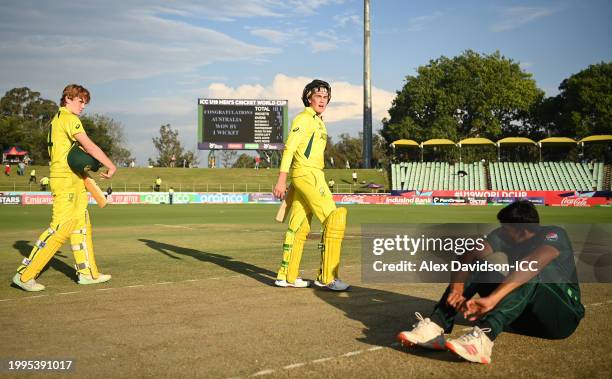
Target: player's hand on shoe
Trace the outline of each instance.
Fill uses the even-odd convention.
[[[470,321],[474,321],[480,318],[493,309],[497,303],[492,297],[485,297],[481,298],[468,300],[465,304],[464,318]]]
[[[466,300],[464,296],[463,297],[463,292],[458,292],[451,290],[447,298],[447,304],[451,306],[456,310],[461,312]]]

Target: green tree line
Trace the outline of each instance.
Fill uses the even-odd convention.
[[[41,97],[39,92],[33,91],[26,87],[10,89],[0,100],[0,148],[5,149],[15,145],[29,152],[29,156],[38,164],[45,164],[49,160],[47,149],[47,137],[50,121],[59,109],[59,105],[53,101]],[[91,139],[116,163],[121,165],[126,164],[133,160],[130,152],[125,146],[125,138],[122,125],[108,116],[96,114],[90,115],[86,114],[80,116],[84,128]]]
[[[398,92],[389,111],[390,118],[383,119],[382,136],[388,145],[397,139],[412,139],[419,142],[434,138],[446,138],[456,141],[470,137],[483,137],[495,140],[511,136],[522,136],[537,140],[551,136],[564,136],[577,139],[596,134],[612,134],[612,62],[603,62],[592,65],[562,81],[557,96],[545,97],[544,91],[538,88],[532,74],[522,69],[519,63],[496,52],[489,55],[468,50],[453,58],[442,57],[432,60],[426,65],[418,67],[416,75],[406,77],[403,87]],[[490,147],[462,149],[465,158],[495,157],[496,151]],[[438,147],[429,152],[441,159],[457,159],[457,149]],[[516,148],[513,153],[517,159],[534,154],[534,149]],[[591,153],[610,154],[609,145],[590,149]],[[578,148],[569,149],[570,154],[576,155]],[[414,150],[403,154],[415,154]]]

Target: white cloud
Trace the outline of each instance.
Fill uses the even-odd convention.
[[[280,50],[247,43],[207,27],[197,26],[179,17],[194,14],[212,17],[222,17],[225,13],[230,14],[230,8],[217,1],[169,3],[159,0],[146,2],[116,1],[81,3],[55,1],[51,3],[22,1],[3,4],[0,14],[0,83],[7,87],[35,83],[39,90],[62,87],[68,81],[85,83],[89,85],[117,80],[144,78],[171,73],[185,73],[212,62],[242,60],[255,61]],[[248,17],[255,15],[273,15],[271,5],[265,1],[253,2],[244,0],[233,3],[232,14]]]
[[[341,15],[337,15],[333,17],[333,19],[335,23],[338,27],[344,27],[348,25],[353,25],[362,26],[363,24],[363,20],[362,16],[354,14],[343,14]]]
[[[500,32],[515,29],[528,23],[544,17],[546,17],[556,12],[556,10],[542,7],[509,7],[501,10],[501,14],[500,15],[501,19],[491,27],[491,30],[495,32]]]
[[[414,32],[423,30],[429,25],[433,22],[438,19],[442,16],[442,12],[436,12],[431,15],[419,16],[411,18],[408,21],[407,31]]]
[[[236,87],[232,87],[222,83],[214,83],[209,86],[207,93],[212,98],[282,99],[289,100],[290,112],[294,115],[302,109],[301,94],[305,85],[313,79],[305,77],[292,77],[282,74],[277,74],[270,85],[244,85]],[[361,120],[363,116],[363,86],[343,81],[336,82],[332,81],[332,101],[324,115],[326,122],[333,123],[354,120]],[[388,111],[396,93],[373,87],[372,92],[372,107],[373,119],[376,121],[389,116]]]

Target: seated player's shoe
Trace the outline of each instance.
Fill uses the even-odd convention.
[[[403,331],[398,334],[396,338],[399,343],[404,347],[410,347],[419,346],[430,349],[437,350],[445,350],[445,346],[444,329],[428,318],[423,318],[421,314],[417,312],[414,313],[419,321],[413,325],[413,329],[409,331]]]
[[[341,279],[336,278],[331,282],[327,284],[325,284],[321,281],[317,280],[314,282],[316,286],[329,289],[333,291],[345,291],[349,289],[350,285],[347,284],[340,280]]]
[[[36,292],[41,291],[45,289],[45,286],[36,282],[35,279],[31,279],[25,282],[22,282],[20,273],[16,273],[12,280],[14,284],[21,288],[22,289],[29,292]]]
[[[449,339],[445,345],[449,350],[468,361],[478,363],[489,364],[491,361],[492,348],[494,344],[485,333],[490,332],[490,328],[479,329],[476,325],[470,332],[456,339]]]
[[[113,277],[109,274],[104,274],[100,273],[98,277],[99,278],[94,279],[91,275],[82,274],[78,274],[78,284],[85,285],[103,283],[108,281]]]
[[[294,283],[287,282],[286,280],[277,280],[273,283],[278,287],[291,288],[306,288],[310,286],[310,282],[302,279],[301,278],[297,278]]]

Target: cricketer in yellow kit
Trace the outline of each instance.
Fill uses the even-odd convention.
[[[324,176],[324,155],[327,139],[327,131],[321,115],[325,110],[331,98],[331,88],[328,83],[320,80],[314,80],[304,88],[302,100],[306,108],[293,120],[281,162],[279,177],[274,189],[275,197],[284,198],[287,187],[286,183],[290,169],[293,192],[293,197],[288,226],[283,246],[283,259],[274,284],[281,287],[308,287],[310,283],[298,277],[303,248],[309,232],[313,214],[320,220],[323,230],[320,246],[321,252],[321,263],[318,276],[315,282],[317,286],[337,291],[346,291],[350,286],[337,278],[340,261],[341,247],[346,225],[346,209],[336,207]]]
[[[52,218],[49,228],[42,233],[35,244],[28,258],[24,259],[13,279],[14,284],[27,291],[41,291],[46,287],[36,282],[36,278],[61,246],[69,239],[76,262],[75,266],[79,284],[92,284],[110,281],[111,275],[99,273],[95,259],[92,240],[92,227],[87,209],[88,197],[82,177],[73,172],[68,163],[68,155],[73,144],[79,143],[86,152],[109,169],[100,175],[106,178],[112,177],[116,170],[115,166],[102,150],[88,137],[78,116],[84,109],[90,98],[89,91],[80,85],[71,84],[64,89],[60,103],[61,107],[51,122],[48,138],[48,148],[51,161],[50,172],[50,183],[53,200]]]

